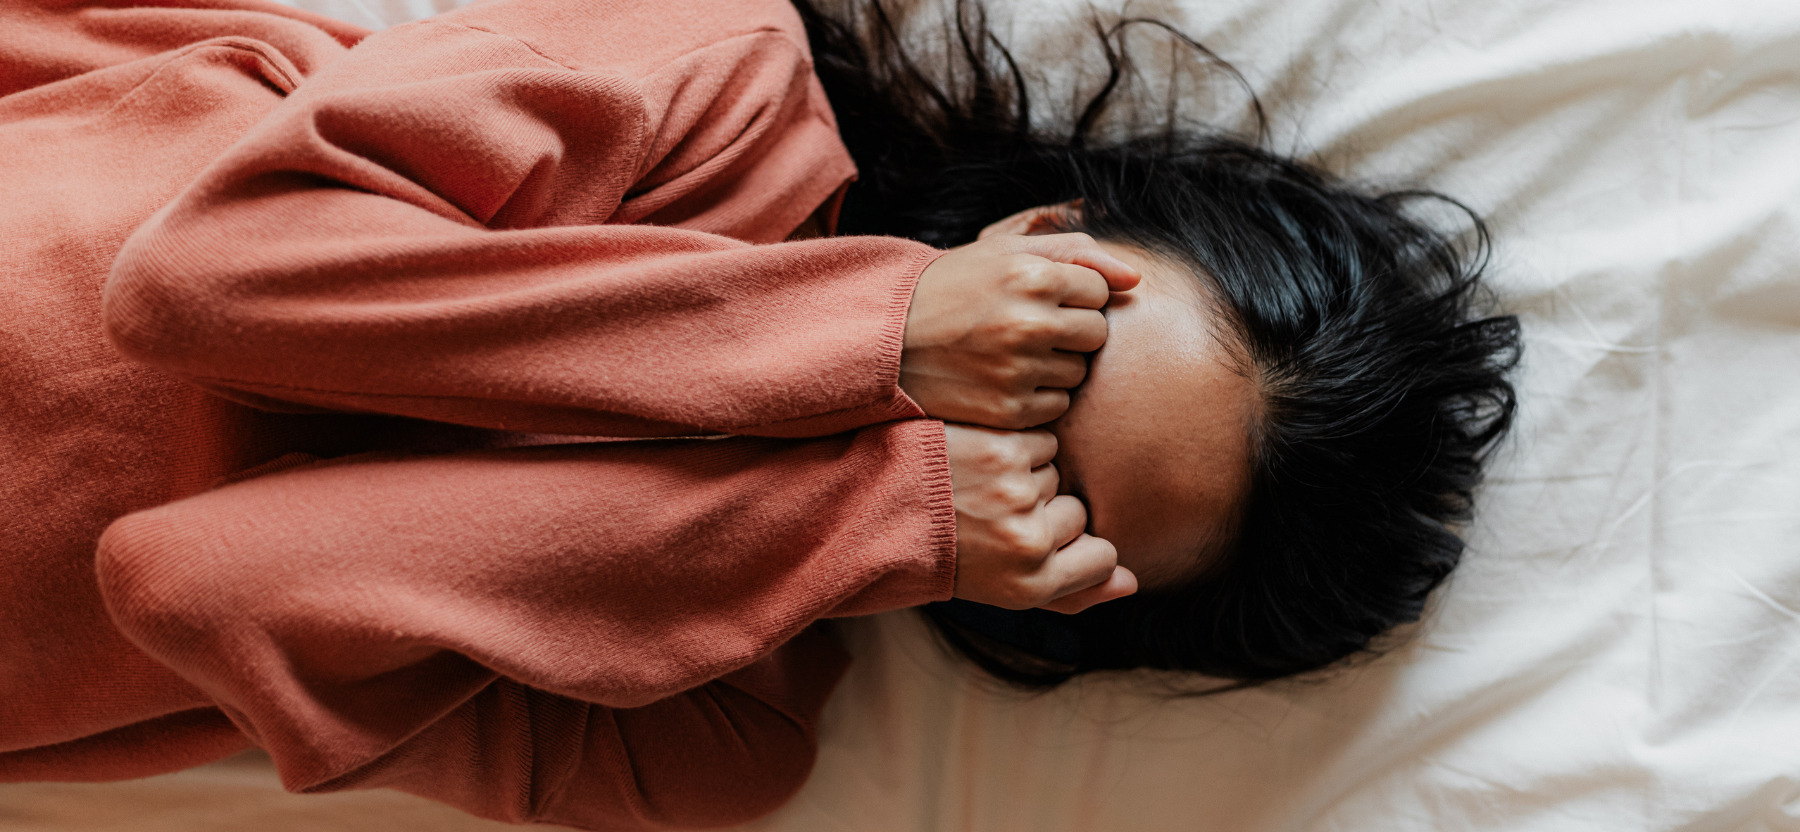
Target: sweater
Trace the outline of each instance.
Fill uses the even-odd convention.
[[[954,573],[954,524],[942,430],[897,389],[899,353],[911,287],[938,251],[886,237],[781,242],[811,215],[829,221],[853,170],[810,64],[797,14],[777,0],[499,0],[377,34],[260,0],[197,0],[139,5],[0,0],[0,348],[0,629],[0,780],[133,778],[207,762],[254,744],[268,749],[289,789],[395,786],[498,819],[552,821],[599,829],[730,823],[773,807],[806,776],[815,716],[847,659],[812,622],[948,597]]]

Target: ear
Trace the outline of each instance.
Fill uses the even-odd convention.
[[[1067,202],[1029,208],[988,225],[978,233],[978,239],[984,239],[995,234],[1036,235],[1061,233],[1079,219],[1080,199]]]

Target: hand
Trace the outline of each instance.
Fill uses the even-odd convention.
[[[1141,278],[1132,267],[1105,252],[1085,233],[1034,235],[996,234],[947,252],[924,270],[915,289],[907,317],[899,385],[930,417],[1009,430],[1041,425],[1060,416],[1069,406],[1068,390],[1080,384],[1088,370],[1084,354],[1101,348],[1107,336],[1106,318],[1099,312],[1113,291],[1129,291]]]
[[[1058,476],[1050,462],[1057,452],[1057,437],[1046,431],[1006,431],[946,423],[957,531],[957,565],[954,594],[958,598],[1013,609],[1039,607],[1071,614],[1098,603],[1131,594],[1138,588],[1134,574],[1117,564],[1116,550],[1108,541],[1083,533],[1088,515],[1077,497],[1057,494]]]

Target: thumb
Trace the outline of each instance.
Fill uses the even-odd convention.
[[[1116,566],[1106,581],[1064,596],[1042,605],[1041,608],[1065,614],[1074,614],[1094,605],[1130,595],[1137,591],[1138,583],[1134,573],[1122,566]]]
[[[1135,287],[1142,279],[1137,269],[1105,251],[1092,237],[1083,233],[1063,233],[1056,234],[1016,237],[1019,251],[1054,261],[1088,268],[1100,274],[1106,281],[1110,291],[1123,292]]]

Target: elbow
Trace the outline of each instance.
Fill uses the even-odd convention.
[[[266,745],[269,727],[291,734],[284,721],[250,717],[249,706],[258,704],[255,685],[279,684],[282,677],[269,670],[287,665],[284,644],[269,622],[280,596],[274,589],[292,579],[255,557],[259,549],[231,543],[230,518],[187,510],[191,499],[138,512],[117,519],[102,533],[95,550],[95,573],[103,607],[119,634],[232,713],[232,722],[258,745]],[[307,776],[317,760],[295,754],[301,761],[285,764]]]
[[[217,568],[218,553],[206,543],[204,531],[165,515],[166,509],[154,509],[117,519],[100,538],[96,551],[96,571],[102,600],[116,628],[141,649],[183,675],[208,662],[206,657],[217,651],[221,634],[244,628],[242,595],[228,570]]]
[[[704,788],[684,793],[643,795],[645,804],[651,807],[651,814],[661,826],[679,829],[713,829],[738,826],[766,817],[791,801],[809,779],[818,752],[810,737],[786,736],[772,742],[767,736],[758,736],[753,739],[770,744],[753,752],[728,755],[734,759],[715,762],[707,768],[714,769]]]
[[[793,798],[808,780],[818,751],[814,729],[755,697],[717,683],[637,709],[601,710],[607,717],[588,732],[581,767],[532,820],[584,829],[711,829],[741,825],[770,814]],[[624,769],[615,768],[622,759],[630,762]],[[616,784],[608,789],[595,780]]]
[[[103,332],[116,349],[126,357],[176,374],[187,375],[212,351],[211,334],[220,330],[215,320],[218,304],[205,298],[205,274],[178,265],[180,258],[169,256],[154,228],[146,227],[132,237],[118,256],[103,290],[101,314]]]
[[[762,697],[716,682],[706,687],[697,710],[704,713],[705,730],[692,730],[690,736],[706,738],[668,759],[652,752],[639,758],[648,764],[639,769],[640,800],[659,824],[674,828],[707,829],[739,825],[766,816],[791,800],[810,778],[818,751],[816,731],[810,723],[796,720]],[[638,716],[660,715],[658,728],[681,725],[683,720],[668,713],[674,702],[639,709]],[[635,744],[638,748],[653,748],[659,737],[645,733],[643,724],[621,720],[621,732],[629,737],[642,732]],[[686,709],[696,704],[692,700],[680,706]],[[692,710],[682,716],[694,720]]]

